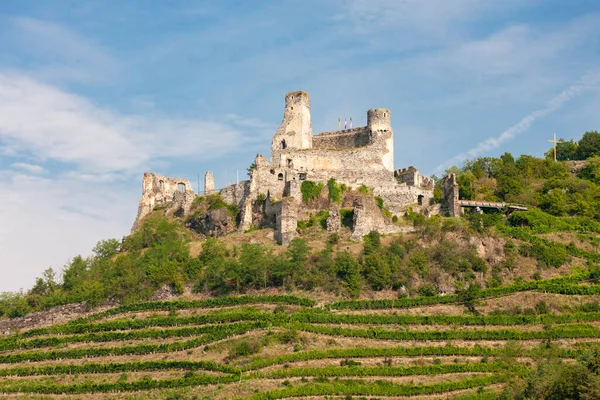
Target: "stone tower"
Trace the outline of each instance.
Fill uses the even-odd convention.
[[[296,150],[312,148],[312,129],[310,115],[310,98],[307,92],[301,91],[286,93],[285,102],[284,118],[273,139],[271,149],[271,162],[275,165],[281,165],[281,155],[286,153],[286,150]]]
[[[214,178],[211,172],[207,171],[204,178],[204,194],[206,195],[211,194],[213,193],[215,189]]]
[[[367,116],[367,127],[371,133],[371,142],[380,146],[383,153],[382,158],[382,163],[385,168],[390,171],[394,171],[394,150],[393,131],[391,125],[391,115],[389,110],[384,108],[368,109]]]

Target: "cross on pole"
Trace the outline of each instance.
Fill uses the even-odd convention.
[[[556,137],[556,133],[554,133],[554,139],[552,140],[547,140],[552,143],[553,143],[554,156],[554,160],[556,163],[557,159],[557,143],[563,143],[563,141],[559,140],[557,141]]]

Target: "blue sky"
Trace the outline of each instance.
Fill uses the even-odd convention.
[[[580,0],[438,0],[124,1],[14,1],[0,2],[0,245],[1,291],[30,287],[41,272],[50,265],[58,270],[75,254],[87,255],[99,239],[126,236],[133,221],[141,191],[141,177],[145,170],[196,180],[197,174],[212,169],[218,186],[235,181],[237,169],[241,178],[257,152],[267,155],[271,137],[282,119],[285,92],[301,89],[310,92],[314,133],[336,129],[337,119],[352,116],[355,126],[365,124],[367,108],[386,107],[392,111],[396,168],[415,165],[424,173],[440,175],[447,166],[475,156],[495,156],[507,151],[542,156],[554,131],[560,137],[577,139],[587,130],[600,129],[600,2]]]

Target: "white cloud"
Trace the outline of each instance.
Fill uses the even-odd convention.
[[[85,98],[37,81],[21,74],[7,74],[0,72],[0,143],[5,153],[20,154],[30,154],[38,158],[74,164],[82,172],[98,174],[139,172],[140,168],[149,167],[159,160],[174,157],[212,158],[241,148],[254,138],[244,137],[242,131],[229,124],[216,121],[152,116],[130,116],[99,107]]]
[[[44,168],[38,165],[31,164],[22,162],[15,162],[17,163],[12,163],[11,166],[14,169],[20,170],[33,174],[40,174],[46,172]]]
[[[98,240],[113,237],[119,238],[128,231],[135,216],[137,202],[140,190],[138,185],[129,188],[114,184],[85,183],[63,178],[55,179],[37,177],[13,171],[0,171],[0,185],[3,189],[0,193],[0,218],[2,222],[0,230],[0,266],[2,270],[2,280],[0,280],[0,291],[32,287],[35,277],[40,275],[43,270],[51,266],[58,270],[72,257],[80,253],[87,256]]]
[[[45,61],[35,69],[36,75],[50,81],[109,82],[118,78],[124,72],[124,65],[107,50],[83,36],[54,22],[25,17],[13,18],[13,22],[17,29],[15,36],[16,43],[21,45],[18,50],[34,55],[36,59],[41,59]]]

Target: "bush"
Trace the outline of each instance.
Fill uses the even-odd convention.
[[[339,185],[336,184],[336,179],[334,178],[330,178],[327,183],[328,191],[328,197],[330,201],[336,203],[340,203],[341,201],[342,193],[345,186],[343,187]]]
[[[322,182],[316,183],[309,180],[304,180],[301,185],[301,190],[303,201],[308,204],[311,201],[316,199],[320,196],[323,186]]]
[[[370,194],[370,190],[366,185],[362,184],[358,189],[359,193],[366,195],[368,195]]]

